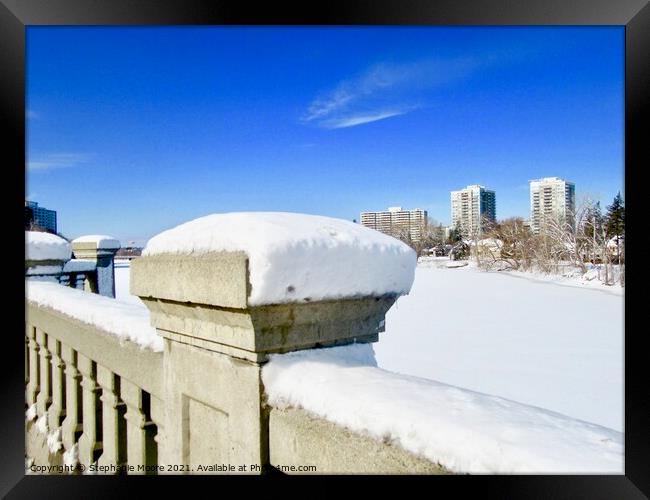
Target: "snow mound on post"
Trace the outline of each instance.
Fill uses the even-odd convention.
[[[573,474],[594,473],[623,474],[623,434],[605,427],[575,419],[547,410],[421,378],[393,373],[377,367],[372,344],[353,344],[348,346],[316,349],[271,355],[270,361],[262,368],[262,377],[269,404],[277,408],[298,407],[324,419],[377,439],[393,441],[409,451],[439,463],[454,473],[565,473]]]
[[[196,219],[159,234],[150,240],[143,252],[143,256],[165,254],[203,254],[222,251],[243,251],[248,255],[251,290],[249,301],[251,305],[373,296],[392,294],[402,295],[408,293],[413,282],[416,264],[416,254],[409,246],[392,237],[349,221],[321,216],[278,212],[243,212],[237,213],[215,214]]]
[[[87,236],[82,236],[73,240],[73,243],[95,243],[98,249],[117,249],[121,248],[121,243],[113,237],[106,235],[85,235]]]
[[[43,232],[29,231],[25,231],[25,256],[26,260],[53,260],[66,261],[71,258],[71,245],[65,239],[53,234]]]

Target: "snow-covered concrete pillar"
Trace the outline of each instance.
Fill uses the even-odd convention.
[[[110,297],[115,297],[115,287],[114,258],[121,245],[119,241],[109,236],[103,235],[90,235],[80,237],[72,241],[72,249],[75,259],[90,261],[95,262],[95,272],[89,275],[86,284],[88,291]]]
[[[63,265],[71,259],[71,246],[66,240],[56,235],[43,232],[25,231],[25,276],[51,276],[53,280],[57,281],[57,277],[63,270]]]
[[[201,469],[199,465],[216,464],[229,472],[260,473],[268,462],[268,420],[260,369],[272,353],[376,340],[383,327],[385,314],[399,295],[409,293],[417,259],[414,251],[396,239],[348,221],[316,216],[285,213],[233,213],[208,216],[187,223],[152,238],[140,258],[131,264],[131,293],[140,297],[150,311],[152,324],[164,339],[165,408],[165,453],[159,458],[163,464],[184,466],[178,472],[218,472],[223,469]]]

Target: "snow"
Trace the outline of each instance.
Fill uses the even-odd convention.
[[[45,306],[125,340],[129,340],[143,347],[158,352],[163,351],[163,341],[150,324],[148,310],[143,306],[93,294],[54,283],[26,280],[26,295],[29,300],[41,306]]]
[[[500,273],[526,279],[537,282],[551,283],[562,286],[570,286],[582,288],[589,288],[606,291],[609,293],[622,296],[625,288],[620,286],[620,270],[618,265],[608,265],[608,277],[610,284],[604,284],[605,276],[604,264],[587,264],[587,271],[584,273],[578,268],[574,266],[567,266],[567,269],[560,274],[550,274],[541,272],[531,271],[505,270]]]
[[[300,407],[313,414],[353,430],[376,438],[395,442],[407,450],[439,463],[455,473],[623,473],[623,435],[618,432],[543,409],[421,378],[393,373],[377,367],[371,344],[355,344],[348,346],[308,350],[272,356],[261,372],[270,405],[277,407]]]
[[[47,414],[44,414],[37,420],[35,426],[38,431],[43,434],[47,434],[49,430],[47,420]]]
[[[30,421],[34,420],[37,416],[37,407],[36,403],[35,403],[30,406],[26,412],[26,421]]]
[[[501,240],[492,238],[486,238],[478,241],[478,245],[499,249],[503,247],[503,243]],[[474,242],[470,243],[474,245]]]
[[[31,267],[26,270],[26,276],[43,275],[52,275],[54,274],[59,275],[62,271],[62,266],[35,266]]]
[[[419,265],[411,293],[399,299],[386,315],[385,329],[375,347],[378,365],[387,370],[430,379],[544,408],[620,431],[624,430],[623,313],[622,288],[592,285],[584,286],[567,278],[509,273],[481,271],[471,266],[454,269],[444,267],[449,260],[443,258],[430,261],[426,265],[438,264],[441,268]]]
[[[62,430],[60,426],[59,428],[54,431],[47,436],[47,442],[48,448],[51,453],[55,453],[63,447],[62,438]]]
[[[121,248],[121,244],[119,240],[107,235],[86,235],[73,240],[73,243],[95,243],[98,249],[117,249]]]
[[[57,272],[57,275],[33,275],[29,274],[25,275],[28,276],[30,281],[35,282],[33,281],[48,282],[59,284],[59,277]]]
[[[78,462],[78,443],[75,443],[70,450],[66,451],[63,455],[63,461],[65,466],[70,467],[75,467]]]
[[[70,244],[65,239],[53,234],[43,232],[25,231],[25,260],[59,260],[66,261],[70,259],[72,253]]]
[[[63,267],[63,272],[83,272],[94,271],[97,264],[95,260],[89,259],[72,259],[65,263]]]
[[[130,261],[126,259],[115,259],[114,263],[115,279],[115,299],[125,302],[128,302],[140,305],[144,307],[144,304],[139,297],[130,294],[129,285],[130,287]]]
[[[352,222],[321,216],[279,212],[243,212],[210,215],[196,219],[159,234],[150,239],[142,255],[177,254],[202,254],[221,251],[244,251],[249,259],[250,281],[252,287],[249,304],[254,305],[393,294],[407,294],[412,285],[416,263],[416,253],[405,244],[394,238]]]

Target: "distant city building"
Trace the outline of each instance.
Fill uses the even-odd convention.
[[[420,241],[423,231],[427,224],[427,211],[422,209],[404,210],[400,207],[389,207],[387,211],[373,212],[362,212],[360,217],[362,225],[379,231],[389,235],[398,237],[405,234],[409,235],[411,240],[415,242]]]
[[[135,258],[140,257],[142,252],[143,248],[132,246],[126,246],[128,247],[123,247],[118,250],[115,255],[116,258],[120,258],[131,259]]]
[[[530,181],[530,205],[531,209],[530,223],[531,229],[534,234],[538,234],[542,229],[545,223],[552,220],[564,224],[568,224],[573,230],[575,223],[575,184],[556,177],[548,177]]]
[[[451,192],[451,207],[452,227],[460,229],[462,235],[467,238],[482,233],[485,229],[485,225],[487,221],[496,222],[496,199],[495,192],[480,185],[469,185],[464,189]]]
[[[51,210],[41,207],[39,207],[37,202],[34,202],[25,200],[25,224],[26,228],[31,227],[31,225],[39,226],[55,234],[57,233],[57,211]]]

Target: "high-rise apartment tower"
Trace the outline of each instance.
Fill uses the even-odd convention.
[[[480,185],[469,185],[464,189],[451,192],[451,205],[452,227],[459,228],[463,237],[470,238],[480,235],[486,228],[486,223],[496,221],[496,199],[495,192]]]
[[[530,223],[531,229],[534,234],[540,233],[543,229],[545,224],[551,221],[557,222],[561,225],[568,225],[571,229],[575,229],[575,184],[556,177],[548,177],[530,181]]]

